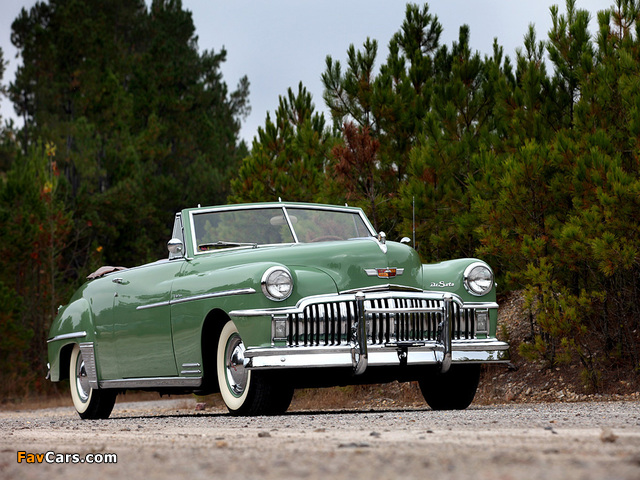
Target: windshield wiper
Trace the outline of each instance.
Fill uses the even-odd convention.
[[[257,248],[258,244],[256,243],[233,242],[223,241],[218,241],[214,243],[206,243],[198,245],[198,249],[201,251],[210,249],[232,247],[241,247],[245,246],[248,247]]]

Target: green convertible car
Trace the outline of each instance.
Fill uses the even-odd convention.
[[[288,410],[295,388],[417,380],[428,404],[434,409],[464,409],[472,402],[479,380],[481,363],[508,362],[508,344],[496,338],[497,307],[494,278],[490,266],[476,259],[458,259],[430,265],[422,264],[416,251],[402,242],[386,241],[385,234],[376,232],[360,208],[277,202],[186,209],[176,215],[168,258],[135,268],[101,267],[74,295],[67,306],[61,306],[48,338],[49,374],[54,383],[68,377],[74,405],[81,418],[108,418],[118,392],[128,389],[151,390],[163,393],[220,393],[230,412],[237,415],[279,414]]]

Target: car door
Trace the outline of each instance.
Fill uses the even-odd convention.
[[[116,284],[112,317],[113,325],[113,341],[117,355],[118,370],[120,378],[145,378],[178,376],[174,354],[169,303],[172,298],[172,283],[184,265],[184,259],[162,261],[120,272],[112,276],[112,282]]]

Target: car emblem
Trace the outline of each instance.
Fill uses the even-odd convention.
[[[431,288],[438,288],[455,287],[455,283],[454,282],[450,282],[440,281],[438,282],[431,282],[430,287]]]
[[[381,268],[365,269],[366,274],[369,276],[376,276],[379,278],[392,278],[403,274],[405,268],[393,268],[389,267],[387,268]]]

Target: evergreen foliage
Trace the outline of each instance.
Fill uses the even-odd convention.
[[[586,12],[573,0],[551,9],[552,28],[541,40],[531,24],[513,60],[495,40],[492,54],[483,57],[473,49],[469,27],[463,25],[451,47],[439,43],[444,28],[426,5],[407,4],[404,22],[389,41],[387,59],[378,59],[378,40],[367,38],[360,49],[349,45],[344,63],[328,56],[322,78],[329,121],[317,112],[307,88],[289,89],[258,131],[249,153],[238,137],[239,123],[247,112],[248,80],[244,78],[231,93],[219,73],[227,52],[198,52],[193,21],[179,0],[129,1],[49,0],[21,13],[14,23],[12,39],[24,61],[8,92],[25,124],[21,130],[7,124],[0,132],[0,247],[4,265],[0,275],[0,368],[4,379],[29,378],[28,388],[39,388],[30,372],[44,362],[43,345],[49,320],[82,276],[101,263],[134,265],[161,255],[173,212],[190,205],[284,199],[354,204],[363,207],[377,227],[394,240],[410,233],[415,204],[417,248],[425,262],[461,256],[481,256],[495,268],[501,290],[524,289],[531,318],[531,336],[520,352],[549,366],[571,361],[583,366],[585,386],[596,391],[607,380],[640,373],[640,1],[616,0],[606,11]]]
[[[10,88],[10,95],[25,123],[21,133],[21,147],[25,149],[39,139],[57,144],[58,166],[63,173],[65,204],[73,211],[76,223],[92,226],[85,233],[86,246],[102,247],[104,262],[129,265],[165,256],[158,238],[163,238],[175,212],[187,204],[225,202],[229,191],[229,178],[246,150],[238,138],[240,120],[247,111],[248,80],[243,77],[236,91],[230,93],[220,74],[220,66],[226,57],[226,51],[199,53],[191,13],[183,10],[181,0],[154,0],[148,9],[143,1],[106,0],[97,3],[86,0],[52,0],[47,3],[39,2],[28,12],[24,9],[12,25],[12,40],[21,53],[23,61]]]
[[[13,291],[18,298],[3,311],[3,332],[17,332],[9,337],[24,354],[29,369],[24,386],[42,376],[49,324],[59,304],[67,301],[70,291],[100,264],[132,266],[166,257],[165,241],[176,211],[198,203],[225,203],[231,176],[248,150],[238,137],[241,120],[248,111],[248,79],[241,79],[236,90],[230,92],[219,69],[226,58],[226,50],[199,52],[191,13],[183,9],[181,0],[153,0],[148,8],[143,0],[52,0],[38,2],[28,11],[23,9],[12,25],[12,40],[23,60],[7,92],[25,126],[17,131],[10,125],[2,131],[0,187],[3,261],[7,263],[0,273],[0,291]],[[32,338],[28,348],[22,348],[25,338]],[[45,173],[55,172],[47,181]]]
[[[264,128],[260,127],[253,143],[250,155],[244,159],[237,176],[231,183],[233,194],[229,199],[233,202],[275,201],[280,198],[287,201],[318,201],[326,197],[328,187],[325,183],[324,168],[329,152],[338,137],[325,127],[324,116],[317,113],[310,94],[300,82],[296,93],[289,87],[286,97],[280,97],[274,121],[268,112]]]
[[[0,328],[0,366],[7,395],[26,395],[30,388],[42,383],[43,351],[46,347],[49,326],[60,298],[68,297],[72,293],[65,279],[69,266],[67,255],[72,254],[72,225],[71,218],[59,196],[60,177],[55,158],[55,145],[35,144],[24,154],[20,153],[0,184],[0,224],[4,225],[0,233],[0,256],[3,260],[3,268],[0,274],[0,297],[2,301]]]
[[[523,146],[512,145],[515,150],[485,152],[485,186],[493,181],[493,196],[477,192],[474,207],[482,222],[475,231],[482,246],[476,252],[497,265],[509,288],[525,288],[529,306],[537,321],[532,324],[532,342],[521,351],[532,358],[542,358],[552,365],[561,362],[579,361],[584,368],[584,381],[592,390],[601,387],[604,379],[639,371],[640,342],[637,299],[640,292],[639,196],[638,131],[634,120],[638,103],[637,77],[639,68],[638,1],[619,0],[608,10],[598,13],[598,32],[594,42],[587,28],[588,13],[575,9],[575,2],[568,0],[566,16],[552,9],[553,25],[546,47],[556,73],[551,79],[537,66],[539,54],[531,55],[533,41],[528,43],[526,56],[519,55],[516,81],[523,93],[512,100],[537,98],[525,112],[513,101],[507,118],[524,128],[515,130],[526,139]]]

